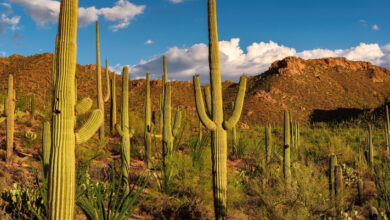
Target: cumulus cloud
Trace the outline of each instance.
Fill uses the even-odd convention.
[[[118,0],[113,7],[109,8],[104,8],[98,9],[93,6],[88,8],[80,7],[79,10],[79,25],[84,26],[89,24],[97,20],[100,15],[104,17],[108,21],[116,22],[117,23],[109,27],[114,31],[117,31],[126,27],[130,25],[130,21],[137,15],[142,14],[146,6],[142,5],[138,6],[126,0]],[[60,7],[60,2],[55,0],[7,0],[11,2],[19,4],[26,8],[26,12],[31,16],[38,26],[43,26],[48,23],[54,23],[58,22],[58,18]]]
[[[170,2],[175,3],[182,3],[184,1],[182,0],[169,0]]]
[[[378,31],[379,29],[378,25],[374,24],[372,27],[373,30]]]
[[[233,38],[229,41],[221,41],[220,45],[221,71],[223,80],[238,80],[239,76],[244,73],[248,75],[254,75],[259,74],[267,70],[274,61],[282,59],[288,56],[296,56],[308,59],[312,58],[335,57],[345,57],[351,60],[362,60],[371,62],[376,65],[390,66],[390,43],[382,48],[377,44],[371,44],[361,43],[357,46],[345,49],[340,49],[332,50],[319,48],[310,50],[296,51],[296,49],[280,45],[272,41],[266,42],[253,43],[246,48],[246,52],[239,46],[240,38]],[[209,73],[208,60],[208,48],[206,44],[200,43],[187,48],[182,48],[174,47],[169,49],[164,53],[167,57],[168,70],[170,79],[175,80],[190,80],[194,74],[199,74],[203,82],[207,82]],[[154,78],[160,78],[162,71],[162,59],[160,55],[148,60],[143,60],[138,64],[131,66],[131,73],[134,78],[144,76],[146,72],[150,72]],[[116,67],[120,70],[120,65]]]
[[[16,15],[14,16],[9,16],[4,13],[2,13],[0,17],[0,34],[6,33],[7,29],[12,29],[10,30],[14,31],[20,28],[18,26],[21,17]]]
[[[143,44],[148,45],[155,43],[152,41],[154,40],[149,40],[151,39],[148,40]]]

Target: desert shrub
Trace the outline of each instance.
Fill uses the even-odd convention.
[[[21,188],[16,182],[11,189],[2,191],[1,198],[7,203],[5,206],[5,211],[14,219],[43,219],[46,214],[44,206],[44,201],[39,191],[32,189]]]

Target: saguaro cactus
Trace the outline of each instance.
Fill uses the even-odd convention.
[[[168,156],[169,158],[173,151],[173,144],[174,140],[177,136],[181,123],[181,111],[177,110],[175,118],[174,124],[172,127],[171,110],[171,85],[168,81],[165,85],[164,101],[163,118],[163,138],[162,142],[163,148],[163,155],[164,169],[168,165],[167,160]]]
[[[8,94],[7,98],[6,115],[6,127],[7,125],[6,132],[6,162],[9,163],[12,159],[14,140],[14,123],[15,103],[15,95],[13,79],[13,74],[9,74],[8,83]]]
[[[374,153],[374,149],[372,139],[372,127],[369,123],[368,128],[368,142],[367,157],[367,161],[369,166],[372,167],[373,165],[374,159],[373,157]]]
[[[359,179],[357,182],[357,184],[358,198],[359,204],[361,204],[363,203],[363,183],[362,179]]]
[[[48,211],[48,219],[56,219],[60,220],[67,219],[73,219],[75,202],[75,144],[83,142],[97,130],[102,120],[102,114],[100,110],[96,110],[82,128],[76,134],[74,130],[75,120],[75,77],[77,50],[77,32],[78,0],[62,0],[60,8],[58,41],[56,54],[58,54],[56,62],[55,73],[53,85],[55,85],[53,98],[54,102],[53,108],[52,129],[52,137],[50,163]]]
[[[213,190],[215,213],[216,219],[226,219],[226,201],[227,179],[227,170],[226,166],[227,156],[227,140],[226,131],[231,129],[238,121],[240,117],[243,105],[246,88],[246,76],[242,76],[240,80],[240,86],[236,100],[232,116],[227,120],[224,121],[223,116],[223,109],[222,90],[219,52],[217,26],[216,5],[216,0],[209,0],[208,3],[209,39],[209,65],[210,69],[211,95],[212,115],[208,116],[205,109],[200,85],[199,76],[194,76],[194,85],[196,106],[198,114],[204,126],[211,131],[212,163],[213,185]]]
[[[330,198],[334,205],[335,199],[335,193],[336,195],[335,188],[335,167],[337,164],[337,156],[333,154],[333,155],[330,156],[329,161],[329,182]]]
[[[115,74],[113,74],[113,76],[111,80],[111,106],[110,123],[110,129],[112,134],[116,133],[115,132],[115,126],[117,122],[117,116],[116,99],[116,83]]]
[[[237,131],[236,126],[235,124],[232,128],[232,144],[233,154],[236,155],[237,153]],[[232,102],[231,105],[232,109],[234,109],[234,102]]]
[[[268,164],[269,163],[271,159],[272,147],[273,142],[272,141],[272,129],[270,124],[268,122],[265,128],[265,142],[266,158],[266,164]]]
[[[151,157],[152,137],[161,137],[161,135],[156,135],[154,132],[154,124],[152,121],[151,101],[150,92],[150,73],[146,73],[146,88],[145,109],[145,129],[144,133],[145,145],[145,162],[148,168],[150,164],[149,161]]]
[[[43,123],[42,142],[43,161],[44,167],[44,175],[46,179],[48,177],[49,167],[50,158],[51,146],[51,129],[50,122],[45,122]]]
[[[286,110],[285,109],[284,118],[284,147],[283,166],[283,172],[286,183],[290,183],[291,181],[290,159],[291,139],[291,128],[290,115],[288,111]]]
[[[386,119],[385,130],[386,146],[386,151],[389,152],[390,152],[390,120],[388,106],[387,104],[385,108],[386,114]]]
[[[122,78],[122,95],[121,118],[121,125],[117,124],[116,127],[117,132],[118,132],[121,137],[121,141],[122,147],[121,146],[122,156],[122,165],[123,179],[126,186],[126,190],[129,190],[128,180],[128,176],[130,167],[130,140],[132,137],[134,133],[129,127],[128,103],[128,80],[129,70],[127,66],[126,65],[123,69]]]
[[[335,192],[337,209],[339,214],[344,205],[344,197],[343,193],[344,191],[344,187],[343,178],[342,169],[341,165],[336,165],[335,170]]]
[[[162,95],[160,97],[160,130],[162,133],[163,129],[163,112],[164,106],[165,88],[165,83],[168,81],[167,76],[167,64],[166,57],[164,54],[163,59],[163,68],[162,85]]]
[[[104,117],[104,102],[108,102],[110,95],[110,88],[108,72],[108,62],[106,59],[106,66],[107,90],[107,94],[105,98],[103,98],[102,79],[101,73],[100,52],[99,30],[99,23],[100,22],[96,21],[96,56],[97,62],[96,66],[97,80],[97,100],[98,106]],[[99,132],[100,140],[103,141],[104,139],[104,118],[103,116],[103,121],[100,128]]]

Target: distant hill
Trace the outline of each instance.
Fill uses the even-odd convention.
[[[368,62],[350,61],[344,58],[330,58],[306,60],[294,57],[288,57],[282,60],[274,62],[266,72],[249,78],[244,108],[241,121],[248,124],[260,124],[268,121],[279,124],[281,123],[283,109],[290,109],[294,117],[303,123],[311,121],[320,121],[329,117],[338,117],[360,109],[375,108],[383,104],[390,96],[390,69],[376,66]],[[16,55],[5,58],[0,58],[0,93],[6,93],[7,83],[7,77],[8,73],[14,73],[17,96],[18,100],[26,100],[30,95],[35,94],[39,104],[38,108],[45,112],[49,111],[51,95],[52,54],[46,53],[27,57]],[[197,120],[194,102],[192,81],[183,82],[173,81],[173,108],[187,109],[188,119]],[[79,99],[88,96],[92,98],[96,98],[96,65],[77,65],[77,71],[78,95]],[[130,80],[130,110],[142,117],[145,91],[145,80]],[[231,113],[230,103],[235,99],[238,85],[230,81],[223,82],[226,116]],[[151,85],[153,104],[153,110],[158,110],[159,97],[162,85],[160,80],[153,80]],[[121,76],[115,75],[117,82],[117,97],[120,102],[121,88]],[[107,120],[110,111],[106,111]],[[108,102],[105,108],[109,108]],[[110,73],[111,78],[114,73]]]

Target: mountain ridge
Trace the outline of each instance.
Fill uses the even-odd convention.
[[[355,109],[375,108],[383,104],[390,96],[390,69],[376,66],[368,62],[360,61],[351,61],[344,58],[326,58],[305,60],[297,57],[287,57],[271,64],[268,70],[259,75],[248,77],[247,95],[245,101],[241,122],[249,124],[262,124],[268,122],[281,124],[283,110],[288,109],[292,112],[293,118],[305,123],[312,121],[313,112],[318,110],[329,111],[340,108]],[[25,99],[34,93],[41,105],[37,107],[48,113],[49,109],[51,96],[52,54],[44,53],[26,57],[19,55],[15,55],[0,58],[0,93],[5,94],[7,86],[7,77],[8,73],[14,73],[17,97]],[[188,116],[193,121],[197,120],[194,102],[192,81],[172,81],[173,87],[172,99],[173,103],[173,109],[179,108],[187,110]],[[96,98],[96,64],[80,65],[78,64],[76,73],[79,100],[84,97]],[[129,80],[130,98],[130,110],[143,117],[143,108],[145,79]],[[223,87],[226,118],[231,112],[230,103],[234,100],[238,89],[238,84],[231,81],[224,81]],[[162,86],[161,80],[152,80],[151,87],[153,110],[158,111],[159,96]],[[110,77],[114,76],[117,81],[117,97],[120,97],[121,76],[110,72]],[[108,103],[105,108],[109,109]],[[102,66],[102,71],[106,70]]]

